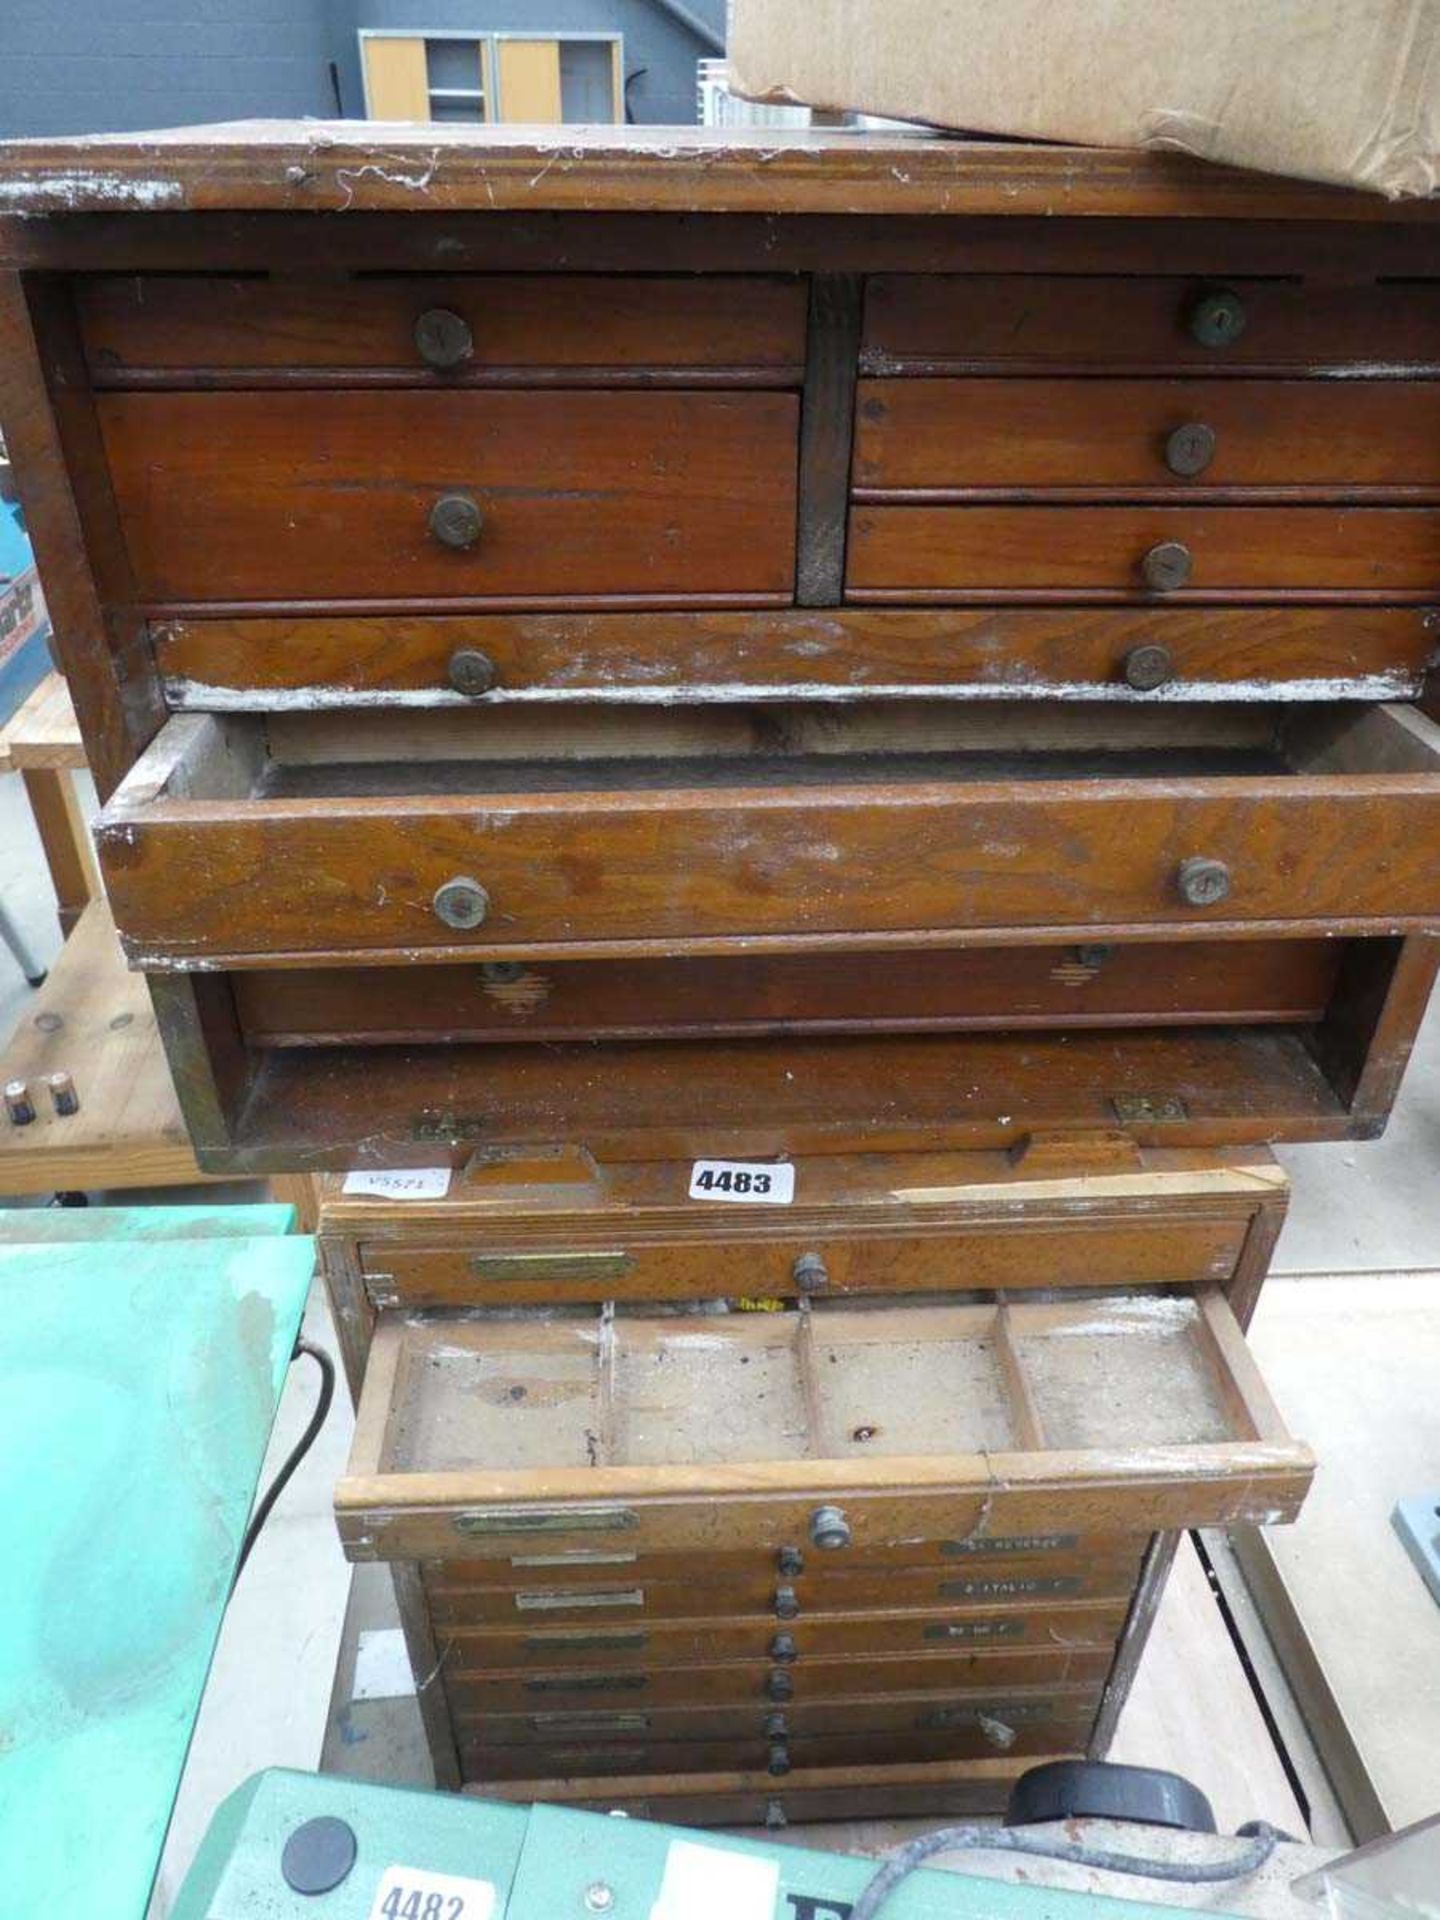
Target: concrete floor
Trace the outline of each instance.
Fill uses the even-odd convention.
[[[182,1788],[152,1915],[164,1916],[199,1837],[221,1797],[264,1765],[317,1766],[326,1737],[327,1713],[349,1586],[349,1570],[335,1541],[329,1492],[346,1456],[352,1420],[342,1387],[328,1426],[276,1509],[231,1602]],[[1294,1198],[1276,1262],[1277,1273],[1440,1267],[1440,1208],[1436,1204],[1436,1171],[1440,1164],[1440,1007],[1432,1006],[1391,1126],[1381,1142],[1286,1149],[1280,1154],[1294,1183]],[[51,895],[19,779],[0,777],[0,894],[44,962],[58,947]],[[314,1404],[314,1370],[302,1362],[292,1369],[264,1478],[289,1449]],[[8,1034],[23,1014],[29,994],[7,955],[0,951],[0,1033]],[[312,1334],[328,1342],[328,1321],[317,1289],[306,1320]],[[356,1756],[355,1772],[393,1772],[395,1755],[388,1768]],[[332,1739],[362,1737],[341,1718]]]

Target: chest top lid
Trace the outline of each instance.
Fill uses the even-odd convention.
[[[860,215],[1077,215],[1412,220],[1440,212],[1433,203],[1392,204],[1361,192],[1274,179],[1193,161],[1179,155],[827,129],[663,127],[467,126],[360,121],[256,120],[156,131],[0,142],[0,216],[203,211],[587,211]]]

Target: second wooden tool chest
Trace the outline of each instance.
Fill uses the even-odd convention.
[[[688,1820],[780,1820],[829,1811],[929,1811],[999,1805],[1012,1775],[1036,1757],[1105,1750],[1163,1582],[1177,1528],[1293,1518],[1310,1479],[1310,1454],[1287,1435],[1246,1352],[1242,1331],[1284,1210],[1284,1178],[1267,1155],[1144,1154],[1116,1138],[1037,1146],[1018,1164],[1001,1154],[839,1156],[797,1163],[791,1207],[694,1201],[681,1163],[600,1167],[568,1155],[482,1163],[443,1200],[409,1206],[322,1191],[322,1258],[361,1398],[353,1454],[335,1501],[347,1554],[391,1562],[438,1780],[497,1794],[643,1807]]]

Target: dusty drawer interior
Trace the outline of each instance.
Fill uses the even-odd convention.
[[[933,1511],[953,1519],[966,1494],[982,1490],[974,1533],[1001,1528],[1016,1488],[1051,1486],[1074,1526],[1101,1509],[1122,1526],[1150,1523],[1156,1477],[1188,1513],[1213,1511],[1217,1489],[1276,1514],[1294,1509],[1310,1474],[1309,1455],[1285,1434],[1220,1290],[972,1304],[819,1305],[763,1315],[623,1309],[381,1319],[368,1369],[350,1469],[336,1496],[352,1550],[381,1553],[407,1535],[406,1514],[463,1553],[508,1553],[529,1528],[563,1537],[600,1512],[607,1530],[663,1544],[697,1527],[718,1545],[715,1506],[765,1492],[771,1530],[797,1523],[781,1494],[822,1500],[880,1488],[885,1511],[841,1519],[827,1541],[823,1514],[809,1517],[813,1545],[839,1547],[924,1535],[928,1495],[949,1491]]]

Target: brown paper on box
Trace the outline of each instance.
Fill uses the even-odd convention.
[[[957,129],[1087,144],[1176,150],[1261,171],[1367,187],[1392,197],[1428,195],[1440,180],[1440,0],[732,0],[728,54],[733,90],[751,98],[870,113]]]

